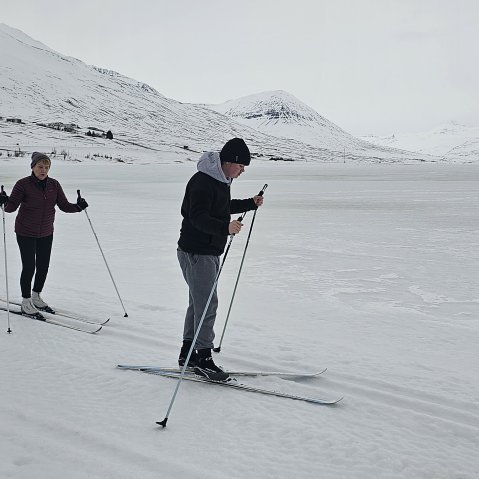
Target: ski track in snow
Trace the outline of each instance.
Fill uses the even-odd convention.
[[[479,168],[475,167],[349,167],[254,166],[232,188],[237,198],[269,182],[264,206],[258,214],[221,353],[214,360],[229,369],[328,370],[318,378],[242,378],[242,383],[315,397],[345,397],[337,406],[327,407],[190,382],[182,383],[166,429],[157,428],[155,422],[163,419],[176,384],[175,380],[116,368],[117,363],[176,365],[187,292],[176,263],[175,250],[181,195],[193,165],[165,165],[154,167],[85,166],[55,163],[52,172],[72,200],[78,183],[90,204],[89,211],[130,317],[124,316],[84,215],[57,215],[53,259],[44,295],[53,305],[102,319],[113,318],[94,336],[11,315],[12,334],[6,334],[6,314],[0,311],[0,374],[2,389],[0,400],[0,477],[7,479],[65,479],[118,479],[172,477],[219,478],[343,478],[473,479],[479,476],[479,386],[477,382],[478,351],[477,226]],[[220,280],[220,308],[216,330],[219,339],[246,236],[243,231],[235,240]],[[19,263],[13,232],[14,215],[7,215],[10,294],[16,297]],[[124,202],[124,192],[133,179],[138,190],[133,201]],[[17,165],[6,164],[7,177],[18,178],[26,173]],[[429,199],[411,212],[416,199]],[[162,187],[150,189],[153,177]],[[435,199],[442,198],[440,208],[434,208]],[[318,173],[316,182],[304,180]]]

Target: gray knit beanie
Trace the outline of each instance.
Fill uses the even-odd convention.
[[[32,155],[31,168],[33,168],[39,161],[46,160],[50,162],[51,162],[50,158],[46,155],[43,153],[37,152],[33,152]]]

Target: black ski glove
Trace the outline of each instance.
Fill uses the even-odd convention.
[[[80,197],[78,197],[76,204],[82,211],[88,207],[88,203],[87,202],[84,198]]]
[[[9,198],[9,197],[4,190],[0,194],[0,206],[2,206],[8,202]]]

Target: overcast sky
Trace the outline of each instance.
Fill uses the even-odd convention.
[[[75,2],[60,0],[0,0],[0,22],[19,29],[57,51],[94,65],[110,69],[149,84],[166,96],[183,102],[216,103],[263,91],[282,89],[290,93],[347,131],[356,135],[424,131],[451,121],[479,127],[479,0],[162,0],[82,0]]]

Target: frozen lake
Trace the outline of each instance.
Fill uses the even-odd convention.
[[[3,385],[0,412],[2,428],[0,476],[19,478],[59,478],[68,466],[73,478],[190,477],[332,478],[478,478],[479,418],[479,165],[380,165],[253,163],[232,186],[232,197],[254,196],[266,182],[265,205],[258,211],[221,354],[215,360],[227,368],[291,370],[329,368],[321,378],[300,383],[277,378],[254,378],[255,385],[322,397],[345,396],[340,406],[331,409],[201,385],[183,384],[164,435],[156,432],[153,421],[162,419],[174,388],[174,380],[114,370],[116,363],[176,364],[188,294],[176,260],[176,244],[180,223],[180,206],[186,182],[195,170],[195,163],[161,165],[67,164],[54,161],[50,175],[60,181],[71,202],[79,187],[90,205],[88,211],[130,316],[125,319],[85,215],[57,214],[53,258],[44,296],[55,306],[114,318],[96,338],[12,317],[14,335],[0,335],[0,372]],[[234,240],[219,284],[220,306],[216,330],[219,339],[252,217],[248,212],[243,231]],[[19,257],[13,231],[14,214],[6,215],[10,296],[18,298]],[[16,179],[30,174],[28,160],[0,160],[1,180],[9,194]],[[4,296],[4,266],[2,253],[0,293]],[[104,461],[99,467],[94,456],[102,449]],[[0,313],[1,328],[6,331],[6,314]],[[208,448],[219,452],[213,463]]]

